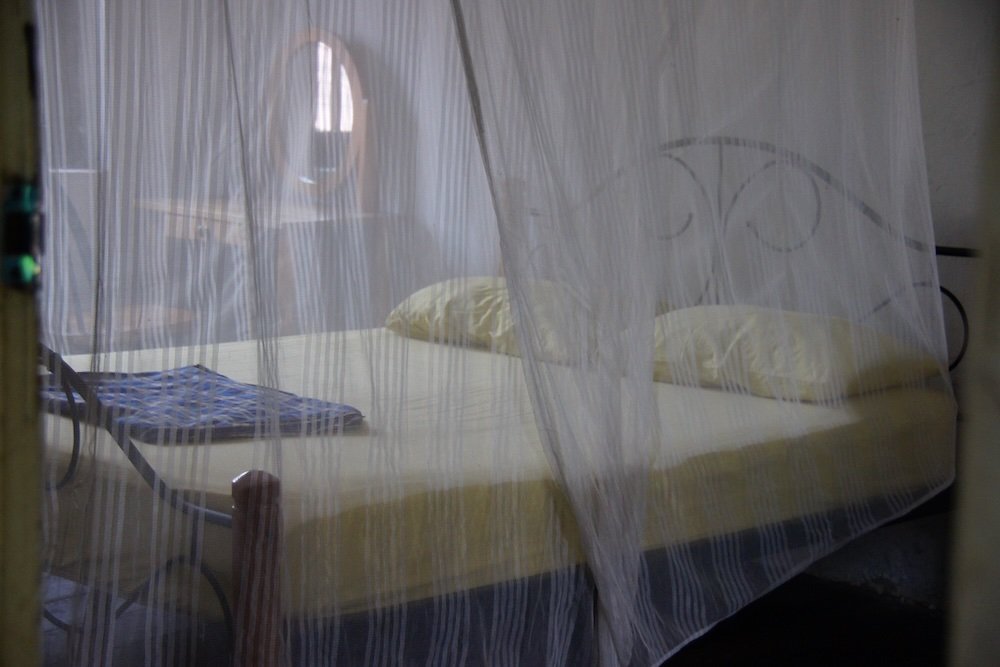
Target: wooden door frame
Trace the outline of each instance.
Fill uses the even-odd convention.
[[[37,327],[34,297],[32,293],[0,285],[0,471],[0,664],[11,667],[41,664],[40,635],[40,607],[41,565],[40,561],[41,463],[37,397]],[[34,23],[30,0],[6,0],[0,4],[0,84],[4,93],[4,102],[0,106],[0,194],[5,200],[10,183],[31,181],[37,173],[37,115],[30,87],[30,59],[26,26]]]

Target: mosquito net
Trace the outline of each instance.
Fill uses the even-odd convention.
[[[37,2],[47,230],[41,296],[45,421],[46,630],[66,629],[66,642],[49,646],[53,664],[456,664],[651,665],[851,538],[907,511],[952,480],[954,407],[948,383],[917,98],[912,6],[909,2],[515,0],[158,2],[153,0]]]

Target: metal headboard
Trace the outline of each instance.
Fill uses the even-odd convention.
[[[685,148],[697,146],[713,146],[717,148],[716,210],[722,211],[724,200],[723,190],[726,148],[755,150],[773,156],[750,173],[735,189],[726,205],[722,220],[723,228],[727,228],[736,201],[753,180],[770,169],[779,166],[791,166],[809,178],[818,207],[816,221],[811,230],[815,234],[822,212],[818,181],[823,183],[842,197],[843,201],[858,211],[863,218],[912,249],[921,252],[930,251],[927,244],[897,231],[874,209],[853,193],[829,172],[799,153],[776,145],[769,142],[724,136],[712,136],[699,138],[687,138],[666,142],[660,146],[660,155],[676,162],[692,175],[704,195],[708,198],[708,191],[694,169],[681,157],[675,154]],[[810,240],[812,235],[794,247],[772,248],[778,251],[789,252],[797,249]]]
[[[815,213],[805,236],[785,245],[775,243],[763,235],[751,220],[746,223],[749,230],[764,246],[775,252],[788,253],[801,249],[814,238],[819,229],[823,214],[821,184],[840,197],[844,203],[859,214],[858,219],[869,223],[893,240],[916,252],[931,253],[931,244],[905,234],[891,225],[881,214],[855,194],[827,170],[795,151],[764,141],[726,136],[710,136],[678,139],[661,144],[658,156],[673,162],[691,177],[698,195],[717,218],[724,238],[733,221],[733,213],[740,198],[751,184],[764,173],[781,166],[792,167],[807,178],[815,206]],[[727,189],[727,159],[735,149],[760,153],[763,159]],[[959,351],[949,364],[949,370],[956,368],[964,357],[968,346],[969,324],[967,312],[958,296],[946,287],[938,285],[941,293],[955,308],[961,321],[962,335]],[[700,172],[684,154],[686,149],[704,147],[714,153],[714,183],[706,182],[703,166]],[[978,255],[973,248],[937,245],[932,247],[937,256],[972,258]],[[679,228],[666,235],[668,240],[680,236],[693,224],[693,211]],[[869,315],[873,315],[889,305],[899,294],[889,296],[873,307]],[[712,278],[708,278],[698,299],[699,304],[704,301],[709,292]],[[934,284],[929,280],[913,282],[909,287],[928,288]]]

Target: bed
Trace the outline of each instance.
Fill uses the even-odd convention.
[[[440,344],[404,339],[385,328],[344,333],[342,361],[359,365],[349,373],[357,381],[336,397],[368,414],[368,425],[356,433],[283,440],[280,450],[265,441],[162,446],[134,441],[166,485],[220,513],[231,510],[231,480],[249,468],[260,468],[281,477],[292,608],[328,607],[339,614],[360,611],[380,603],[364,591],[373,579],[386,582],[385,601],[413,601],[439,592],[425,558],[428,539],[464,542],[463,560],[439,565],[452,574],[449,587],[462,590],[576,564],[583,559],[565,501],[554,482],[539,440],[525,386],[504,397],[494,378],[520,375],[520,359],[476,349],[448,350],[465,369],[460,391],[445,389],[430,376]],[[946,389],[899,388],[835,405],[797,404],[724,391],[657,383],[655,389],[663,430],[671,432],[670,449],[659,450],[651,473],[651,521],[669,521],[678,543],[795,519],[803,497],[812,499],[811,512],[821,514],[889,492],[900,494],[901,506],[910,502],[913,489],[937,489],[950,482],[955,405]],[[81,566],[72,556],[88,524],[68,519],[97,479],[136,499],[132,509],[137,536],[150,529],[142,524],[155,495],[106,430],[98,433],[90,469],[59,491],[61,521],[68,526],[59,560],[50,563],[55,574],[71,574]],[[385,377],[405,377],[406,414],[392,418],[406,421],[408,443],[397,450],[399,474],[382,485],[371,477],[372,453],[392,451],[401,445],[373,402],[372,377],[364,365],[373,348],[399,348],[389,364],[406,364],[406,372],[384,367]],[[452,399],[466,442],[460,469],[451,471],[447,482],[429,464],[437,428],[427,421],[428,404]],[[376,542],[386,536],[364,524],[409,525],[400,546],[407,559],[406,576],[370,570],[363,554],[373,546],[355,538],[359,533]],[[235,379],[253,383],[257,378],[255,342],[220,344],[213,368]],[[314,339],[300,336],[281,339],[282,390],[305,391],[299,360]],[[428,494],[445,484],[466,518],[461,526],[426,526]],[[788,470],[787,459],[805,450],[824,464],[811,475],[777,477],[768,487],[757,486],[746,473],[751,468]],[[69,465],[73,447],[71,419],[46,416],[49,457],[61,471]],[[230,548],[225,529],[208,526],[205,537],[205,562],[229,588]],[[151,571],[146,541],[121,546],[125,590],[142,583]],[[712,523],[698,511],[699,487],[707,482],[725,490],[727,524]],[[497,535],[498,507],[520,506],[519,538],[497,558]],[[184,350],[145,350],[129,357],[130,371],[157,370],[166,358],[184,357]],[[563,520],[570,551],[558,556],[550,546],[531,537],[553,520]],[[294,570],[300,563],[321,561],[329,553],[336,553],[336,569],[328,578]],[[853,488],[837,483],[846,465],[859,474]],[[67,358],[75,368],[88,368],[88,357]],[[191,485],[190,465],[200,465],[199,484]],[[505,457],[497,459],[497,442],[504,442]],[[692,413],[715,416],[710,420],[689,418]],[[647,541],[647,548],[668,546]]]
[[[280,360],[277,387],[300,395],[351,404],[367,416],[362,429],[322,436],[163,446],[141,442],[104,429],[84,430],[92,436],[75,442],[72,418],[45,416],[46,454],[57,480],[58,548],[48,552],[48,571],[73,580],[83,571],[97,572],[87,585],[129,593],[128,600],[152,597],[203,617],[232,619],[228,599],[234,589],[232,515],[234,478],[250,469],[271,472],[281,484],[285,610],[288,616],[339,618],[409,605],[449,593],[482,589],[503,582],[543,579],[555,572],[581,571],[585,558],[569,504],[554,477],[538,432],[520,357],[492,350],[417,339],[383,328],[282,336],[267,346]],[[840,400],[793,401],[683,382],[651,382],[664,439],[648,464],[636,464],[648,483],[644,548],[650,562],[669,550],[703,544],[716,537],[749,535],[759,525],[793,526],[806,563],[859,530],[892,518],[951,483],[956,406],[949,387],[941,378],[892,384]],[[247,340],[203,348],[185,346],[107,354],[100,361],[101,370],[155,371],[198,362],[233,379],[253,383],[261,378],[259,342]],[[882,219],[808,161],[767,144],[725,139],[669,143],[662,154],[694,175],[677,150],[694,147],[718,156],[721,179],[724,149],[761,153],[767,170],[780,160],[830,191],[877,228]],[[100,544],[96,553],[117,563],[116,568],[92,568],[94,527],[85,518],[94,494],[116,494],[127,539],[116,545]],[[167,550],[201,564],[202,588],[194,593],[171,581],[161,555]],[[313,364],[338,367],[351,383],[317,383]],[[458,438],[461,455],[442,460],[436,449],[442,437]],[[91,367],[91,357],[77,354],[64,361],[78,371]],[[710,298],[711,284],[697,284],[698,302]],[[445,361],[456,374],[445,378],[437,371]],[[451,420],[444,426],[433,418],[447,413]],[[439,544],[456,544],[453,550],[434,549]]]

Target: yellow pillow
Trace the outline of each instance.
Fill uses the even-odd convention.
[[[385,326],[400,335],[427,341],[485,348],[504,354],[520,355],[511,312],[509,294],[505,279],[498,277],[469,277],[453,279],[434,284],[417,291],[396,307],[387,318]],[[564,362],[569,359],[572,350],[584,351],[587,340],[586,313],[574,306],[575,302],[561,286],[545,281],[532,282],[528,290],[526,305],[530,314],[526,335],[536,336],[542,355],[546,360]]]
[[[673,311],[655,318],[654,380],[701,386],[738,389],[762,396],[796,400],[825,401],[916,381],[940,372],[939,365],[931,356],[908,347],[890,336],[844,319],[750,306],[700,306]]]
[[[453,279],[431,285],[417,291],[396,307],[387,317],[386,327],[399,334],[416,339],[491,348],[503,353],[516,354],[516,349],[506,281],[498,277],[472,277]]]

